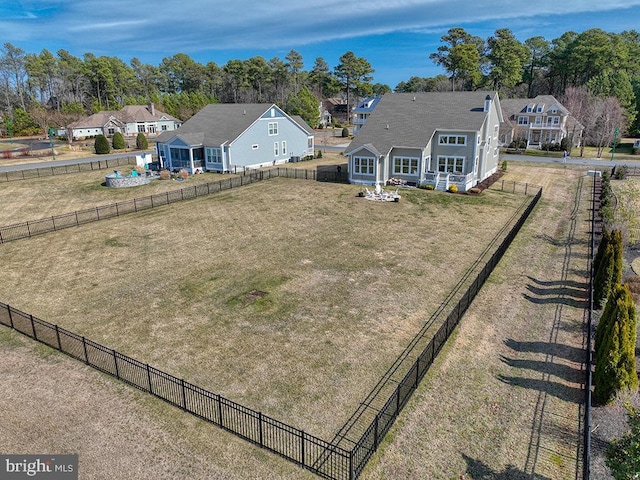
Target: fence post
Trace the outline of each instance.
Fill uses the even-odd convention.
[[[418,388],[419,380],[419,375],[420,361],[420,357],[418,356],[415,363],[416,367],[416,371],[415,388],[416,389]]]
[[[12,317],[11,311],[11,307],[8,305],[7,304],[7,308],[10,324],[11,328],[14,329],[15,329]]]
[[[152,387],[151,377],[149,364],[147,362],[146,367],[147,376],[149,387],[149,392],[152,394],[154,394]]]
[[[186,397],[185,384],[184,379],[182,379],[180,380],[181,384],[182,398],[183,404],[183,410],[187,411],[186,401]]]
[[[36,332],[34,320],[33,315],[29,315],[30,317],[31,327],[32,325],[33,338],[36,340],[38,340]]]
[[[134,198],[134,211],[137,212],[137,207],[136,198]]]
[[[262,412],[258,412],[259,430],[259,444],[262,448],[263,446],[263,430],[262,421],[263,423],[262,416]]]
[[[219,416],[220,426],[224,428],[223,422],[222,405],[221,399],[222,399],[221,395],[219,394],[217,394],[218,400],[218,412]]]
[[[301,430],[301,463],[303,467],[306,465],[305,462],[305,431],[303,430]]]
[[[89,358],[88,360],[88,355],[86,343],[86,340],[84,336],[82,336],[83,347],[85,358],[85,363],[89,365],[90,365]]]
[[[54,325],[55,328],[56,336],[58,344],[58,347],[59,351],[62,351],[61,342],[59,331],[59,328],[57,324]]]
[[[374,422],[374,450],[377,450],[379,443],[378,435],[379,419],[379,413],[376,413],[375,419]]]
[[[50,217],[52,218],[53,230],[56,231],[55,218],[54,216]]]
[[[99,209],[100,208],[96,207],[96,214],[98,222],[100,220]]]
[[[26,223],[28,235],[28,237],[31,237],[29,222],[27,221]]]
[[[78,216],[78,212],[77,211],[73,212],[75,213],[76,225],[77,226],[79,226]]]
[[[119,381],[120,377],[119,374],[119,370],[117,361],[117,357],[115,349],[112,349],[112,351],[114,362],[116,377]]]

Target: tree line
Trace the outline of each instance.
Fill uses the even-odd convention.
[[[209,103],[276,103],[292,114],[300,114],[312,125],[317,121],[318,99],[343,95],[351,106],[357,97],[392,92],[391,86],[372,82],[374,70],[369,62],[349,51],[342,55],[333,69],[323,57],[316,58],[311,69],[305,71],[303,57],[293,49],[283,59],[276,57],[269,60],[257,55],[246,60],[233,59],[221,66],[213,62],[201,64],[182,52],[163,59],[158,65],[145,64],[135,57],[128,64],[118,58],[85,53],[80,59],[63,49],[53,53],[45,49],[38,53],[31,53],[6,42],[0,49],[0,109],[4,118],[3,133],[21,134],[29,130],[45,130],[49,126],[62,126],[83,115],[103,110],[119,110],[123,105],[154,103],[161,110],[184,121]],[[621,133],[640,134],[640,34],[634,30],[616,34],[593,28],[580,33],[570,31],[551,41],[538,35],[520,42],[508,28],[499,29],[491,37],[483,39],[456,26],[443,35],[437,51],[425,55],[446,73],[429,78],[413,77],[399,83],[393,90],[400,92],[491,89],[499,91],[502,97],[534,97],[540,94],[550,94],[571,103],[568,107],[580,121],[593,117],[594,103],[600,102],[599,110],[619,109],[620,118],[613,118]],[[572,107],[585,110],[582,116],[577,116]]]

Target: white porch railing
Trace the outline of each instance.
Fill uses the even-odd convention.
[[[451,185],[455,184],[459,190],[464,191],[473,186],[472,183],[474,179],[474,174],[472,173],[467,174],[443,172],[435,172],[429,171],[424,174],[424,183],[428,185],[433,185],[436,190],[448,190]]]

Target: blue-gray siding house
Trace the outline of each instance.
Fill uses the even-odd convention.
[[[201,171],[234,172],[274,165],[287,162],[292,158],[314,155],[314,132],[300,117],[290,116],[274,104],[210,104],[184,123],[177,131],[164,133],[157,138],[157,151],[162,167],[172,170],[184,169],[191,173]]]
[[[357,133],[345,152],[348,157],[349,179],[351,183],[367,184],[404,183],[411,185],[431,185],[440,190],[448,190],[453,184],[461,191],[467,190],[497,171],[499,156],[499,128],[503,119],[497,92],[480,92],[455,92],[397,93],[384,95],[363,126]]]

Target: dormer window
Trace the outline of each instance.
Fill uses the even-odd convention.
[[[533,105],[527,105],[526,110],[527,113],[529,113],[533,112]]]
[[[536,113],[541,113],[543,110],[543,105],[538,105],[536,109]]]

